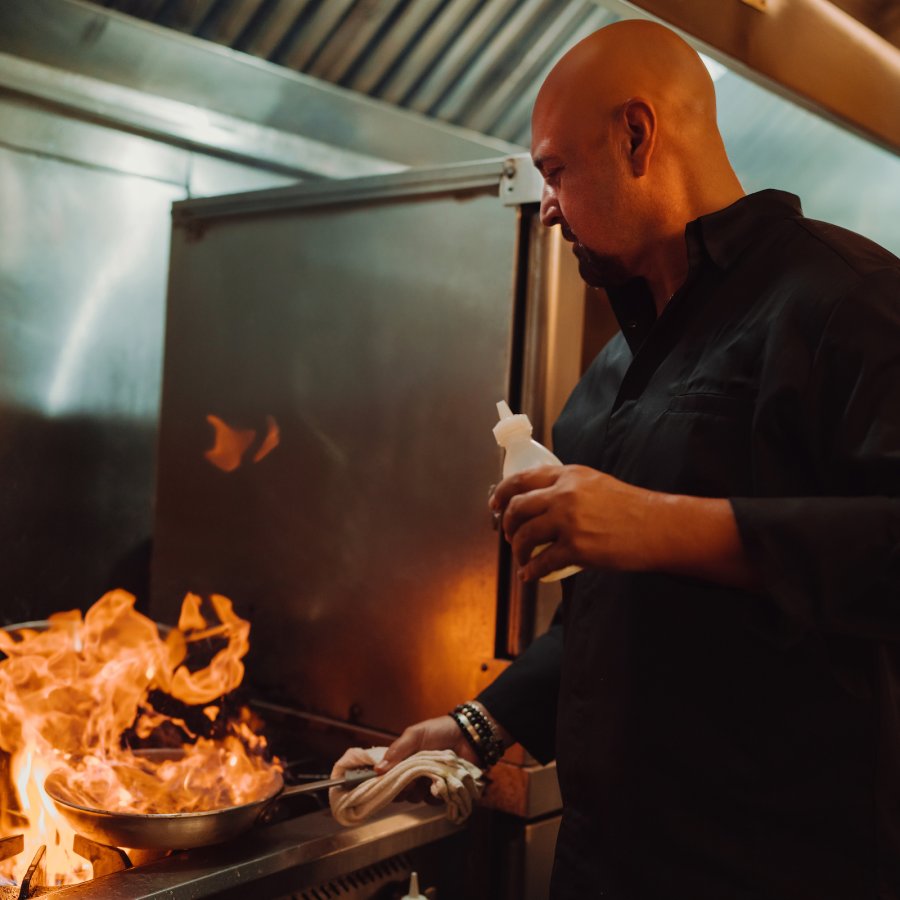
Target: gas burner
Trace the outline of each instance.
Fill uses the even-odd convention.
[[[73,843],[74,852],[92,864],[93,878],[122,871],[160,859],[170,854],[172,850],[152,850],[130,849],[126,851],[120,848],[108,846],[81,835],[75,835]]]
[[[441,846],[450,858],[470,859],[472,850],[447,851],[448,843],[465,838],[459,827],[448,822],[441,807],[397,803],[373,820],[347,829],[337,824],[329,812],[326,795],[301,795],[277,805],[275,815],[227,843],[186,850],[147,851],[118,849],[76,834],[72,850],[92,866],[93,877],[77,884],[49,886],[43,866],[46,848],[37,850],[21,885],[0,887],[0,900],[31,900],[52,893],[54,900],[96,900],[100,897],[133,900],[193,900],[200,898],[287,898],[315,900],[331,896],[368,900],[375,896],[401,896],[400,887],[414,869],[434,883],[440,864]],[[277,705],[260,703],[274,750],[286,764],[285,781],[291,784],[294,772],[325,773],[347,747],[389,742],[392,736]],[[0,841],[0,860],[22,854],[26,845],[21,834]]]
[[[172,851],[138,850],[125,850],[104,845],[81,835],[74,835],[73,852],[92,864],[92,880],[105,875],[122,872],[167,856]],[[0,900],[24,900],[63,890],[64,886],[49,884],[46,875],[46,845],[41,845],[34,854],[20,885],[5,885],[0,888]],[[24,851],[24,835],[18,834],[0,840],[0,861],[13,858]]]
[[[14,900],[26,900],[44,893],[53,888],[46,883],[46,846],[41,845],[34,854],[24,877],[19,886],[3,886],[0,890],[0,898]],[[25,844],[22,834],[8,837],[0,840],[0,861],[12,858],[23,852]]]

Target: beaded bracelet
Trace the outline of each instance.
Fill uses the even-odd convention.
[[[498,762],[503,753],[502,741],[498,738],[490,721],[481,711],[478,707],[471,703],[463,703],[456,707],[450,714],[459,727],[463,735],[475,752],[484,768],[489,768]]]
[[[495,761],[496,754],[490,752],[489,745],[484,742],[479,734],[464,712],[454,710],[450,714],[460,729],[464,737],[474,751],[481,766],[486,769],[491,767]]]

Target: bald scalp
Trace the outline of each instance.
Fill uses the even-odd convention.
[[[565,130],[576,118],[582,123],[586,115],[612,115],[630,100],[641,99],[651,104],[656,112],[660,131],[672,140],[690,130],[691,145],[704,136],[720,142],[716,121],[716,102],[714,85],[699,55],[681,38],[668,28],[647,20],[624,20],[608,26],[588,36],[567,52],[551,71],[541,88],[534,109],[534,120],[545,122],[552,120]]]
[[[699,56],[684,40],[662,25],[643,20],[624,20],[599,30],[574,46],[553,68],[539,91],[532,118],[532,159],[544,179],[540,219],[546,226],[559,225],[579,260],[579,269],[587,283],[603,287],[638,276],[646,279],[660,309],[687,275],[687,258],[684,235],[687,222],[728,206],[744,194],[728,159],[716,121],[715,86]]]

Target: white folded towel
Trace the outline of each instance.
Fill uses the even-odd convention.
[[[424,777],[431,780],[430,792],[436,798],[445,802],[447,806],[446,816],[454,823],[462,823],[470,815],[483,787],[481,780],[482,770],[458,756],[451,750],[420,751],[405,759],[385,774],[366,781],[349,790],[334,788],[329,789],[329,802],[335,819],[345,826],[359,823],[383,808],[393,800],[416,779]],[[350,769],[373,766],[381,761],[386,751],[386,747],[365,748],[351,748],[336,763],[331,774],[332,779],[341,777]]]

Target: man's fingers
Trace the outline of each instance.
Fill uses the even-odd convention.
[[[492,511],[501,512],[505,509],[511,498],[517,495],[538,489],[547,487],[554,484],[562,470],[560,466],[541,466],[517,473],[505,479],[498,484],[490,497],[489,504]]]
[[[503,515],[502,524],[504,535],[511,543],[521,527],[546,513],[550,504],[550,494],[548,489],[535,489],[527,493],[514,496],[509,502]]]
[[[421,741],[420,729],[416,725],[408,728],[388,747],[381,762],[373,767],[378,774],[383,774],[392,768],[398,763],[407,758],[420,749]]]
[[[553,543],[557,538],[557,532],[547,516],[543,515],[524,522],[517,530],[510,542],[514,558],[520,567],[526,566],[530,561],[535,550],[545,545]]]
[[[546,548],[528,560],[526,564],[521,567],[519,573],[521,579],[525,581],[532,581],[570,565],[573,561],[567,558],[565,551],[552,542]]]
[[[492,500],[494,492],[496,488],[496,484],[490,484],[488,491],[488,503],[491,515],[491,523],[494,530],[499,530],[501,522],[502,515],[499,511],[494,509],[492,505]]]

